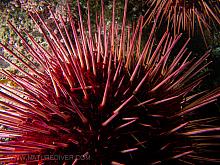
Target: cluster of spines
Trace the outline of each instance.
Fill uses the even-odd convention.
[[[182,31],[187,32],[190,36],[194,36],[196,30],[200,31],[204,39],[206,46],[209,46],[206,42],[206,36],[205,31],[211,32],[209,31],[213,28],[210,28],[213,24],[220,25],[219,8],[219,2],[214,0],[207,1],[205,0],[198,0],[194,1],[194,0],[190,1],[184,0],[152,0],[145,2],[150,6],[145,15],[146,19],[145,20],[145,24],[151,23],[150,22],[154,19],[158,12],[160,12],[160,19],[158,27],[163,21],[167,25],[167,29],[172,30],[174,34],[174,35],[178,34]]]

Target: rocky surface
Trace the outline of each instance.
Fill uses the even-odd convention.
[[[3,60],[1,58],[0,61],[0,68],[5,68],[9,67],[9,64]]]

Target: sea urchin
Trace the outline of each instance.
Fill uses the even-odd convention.
[[[189,36],[193,36],[195,32],[195,29],[200,29],[200,30],[205,42],[205,35],[204,30],[210,30],[211,28],[210,26],[215,24],[220,25],[220,19],[219,14],[220,16],[220,10],[219,5],[220,7],[220,2],[217,0],[147,0],[146,3],[151,7],[147,10],[146,15],[146,22],[144,23],[148,23],[154,19],[158,12],[162,13],[160,14],[161,22],[166,22],[167,26],[168,29],[172,29],[175,35],[183,31],[188,32]],[[198,27],[200,28],[195,28]]]
[[[25,32],[30,42],[27,42],[20,32],[9,22],[10,25],[20,37],[26,50],[34,60],[31,60],[10,45],[1,45],[4,49],[18,60],[23,65],[19,66],[3,56],[2,58],[19,70],[20,74],[15,75],[6,70],[0,70],[4,76],[16,83],[16,87],[1,84],[0,94],[1,98],[0,123],[5,128],[0,130],[0,161],[8,163],[47,164],[134,164],[140,161],[147,164],[156,164],[165,163],[170,164],[173,160],[177,163],[185,163],[205,161],[216,162],[220,161],[211,154],[219,151],[214,145],[220,128],[213,124],[218,121],[217,117],[199,119],[195,110],[207,104],[215,101],[220,94],[219,88],[209,93],[204,92],[198,93],[192,92],[202,81],[205,75],[197,76],[209,63],[205,62],[210,53],[208,52],[199,59],[192,58],[186,47],[189,39],[177,53],[176,45],[182,34],[173,37],[166,31],[157,45],[154,36],[155,23],[146,43],[141,42],[143,19],[141,16],[133,29],[126,26],[126,12],[128,0],[125,1],[123,22],[121,28],[115,21],[115,0],[113,2],[112,23],[108,28],[104,21],[104,3],[102,2],[102,13],[97,21],[95,33],[90,24],[89,4],[88,11],[87,29],[84,25],[81,14],[80,5],[78,0],[79,21],[74,21],[68,6],[69,21],[65,22],[59,15],[59,23],[52,11],[51,13],[59,33],[57,34],[50,30],[38,13],[30,14],[42,33],[49,46],[48,49],[36,42],[32,36]],[[70,24],[71,30],[67,30],[66,22]],[[90,159],[85,160],[85,154]],[[80,162],[79,155],[83,156]]]

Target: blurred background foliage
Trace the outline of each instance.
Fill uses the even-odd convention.
[[[55,15],[61,14],[65,19],[67,14],[66,7],[66,1],[71,5],[72,12],[74,17],[78,17],[77,13],[78,13],[77,9],[76,0],[6,0],[1,0],[0,5],[0,42],[4,43],[8,43],[12,45],[23,53],[29,55],[24,50],[21,41],[12,29],[8,26],[7,20],[10,20],[21,32],[24,28],[30,34],[39,42],[41,42],[42,45],[47,46],[47,44],[42,37],[34,23],[28,15],[28,12],[34,12],[35,10],[41,14],[44,18],[45,22],[56,32],[55,26],[52,19],[49,11],[48,6],[55,12]],[[200,87],[206,89],[214,88],[220,85],[220,34],[219,27],[213,29],[212,34],[208,36],[208,42],[209,46],[212,50],[211,60],[214,62],[209,66],[208,71],[210,72],[210,76],[206,79],[203,87]],[[129,0],[127,16],[128,21],[131,22],[136,21],[140,15],[144,15],[147,9],[146,0]],[[201,36],[198,36],[193,38],[189,46],[189,50],[190,49],[199,57],[200,53],[202,55],[207,49],[202,42]],[[90,0],[91,19],[91,23],[95,26],[96,18],[96,12],[101,10],[101,0]],[[105,8],[105,20],[109,26],[111,22],[112,0],[104,0]],[[123,16],[124,0],[116,0],[116,21],[121,22]],[[80,0],[82,12],[83,17],[87,18],[87,0]],[[0,68],[7,68],[13,72],[17,70],[13,70],[7,63],[0,59]],[[149,30],[152,26],[146,26],[144,33],[148,34]],[[8,57],[13,61],[15,59],[6,53],[3,55]],[[3,78],[0,82],[4,82],[7,81]],[[160,31],[158,31],[158,36],[161,36]],[[0,53],[3,54],[2,48],[0,49]],[[147,39],[147,34],[145,39],[144,37],[143,40]]]

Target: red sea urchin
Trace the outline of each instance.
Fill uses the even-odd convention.
[[[216,22],[219,26],[220,24],[220,7],[219,9],[220,4],[219,0],[147,0],[146,2],[150,7],[147,12],[146,14],[147,20],[146,18],[146,23],[148,23],[153,20],[159,11],[161,12],[161,18],[162,20],[166,19],[167,27],[169,29],[173,29],[174,33],[175,34],[181,33],[179,32],[181,31],[186,31],[191,36],[193,36],[195,32],[195,26],[199,27],[200,30],[205,42],[205,37],[204,30],[211,30],[210,25],[212,25]]]
[[[32,61],[10,46],[1,45],[4,49],[16,58],[23,65],[19,67],[3,56],[0,56],[20,71],[19,75],[12,74],[5,70],[1,70],[2,74],[17,84],[16,88],[1,84],[0,94],[1,98],[0,103],[4,109],[0,110],[0,123],[5,128],[0,130],[0,161],[8,163],[47,164],[134,164],[140,161],[145,164],[161,164],[200,162],[219,162],[219,157],[213,156],[220,151],[216,147],[220,128],[214,125],[218,121],[217,117],[204,118],[200,119],[194,110],[215,101],[220,94],[220,88],[208,93],[204,92],[198,93],[192,92],[202,81],[205,75],[197,76],[209,63],[205,61],[209,55],[209,51],[199,59],[191,59],[191,53],[187,53],[188,40],[177,53],[173,61],[171,57],[175,53],[174,48],[181,37],[181,34],[173,38],[167,31],[156,46],[153,36],[156,23],[153,28],[148,40],[141,49],[141,37],[142,33],[143,17],[139,18],[135,28],[126,27],[126,18],[127,0],[125,2],[123,22],[121,28],[115,22],[114,17],[115,0],[113,2],[112,23],[109,29],[104,22],[104,5],[102,1],[102,13],[93,33],[90,24],[90,16],[88,7],[87,30],[83,24],[79,2],[78,0],[79,22],[73,20],[69,11],[69,22],[72,30],[68,32],[61,15],[59,16],[60,24],[53,18],[59,32],[59,37],[50,30],[38,14],[31,15],[49,44],[49,49],[44,48],[27,33],[26,34],[31,42],[30,45],[9,21],[10,25],[20,37],[27,51],[34,60]],[[85,160],[85,155],[89,156],[90,160]],[[79,25],[79,32],[74,26]],[[63,43],[58,38],[62,37]]]

